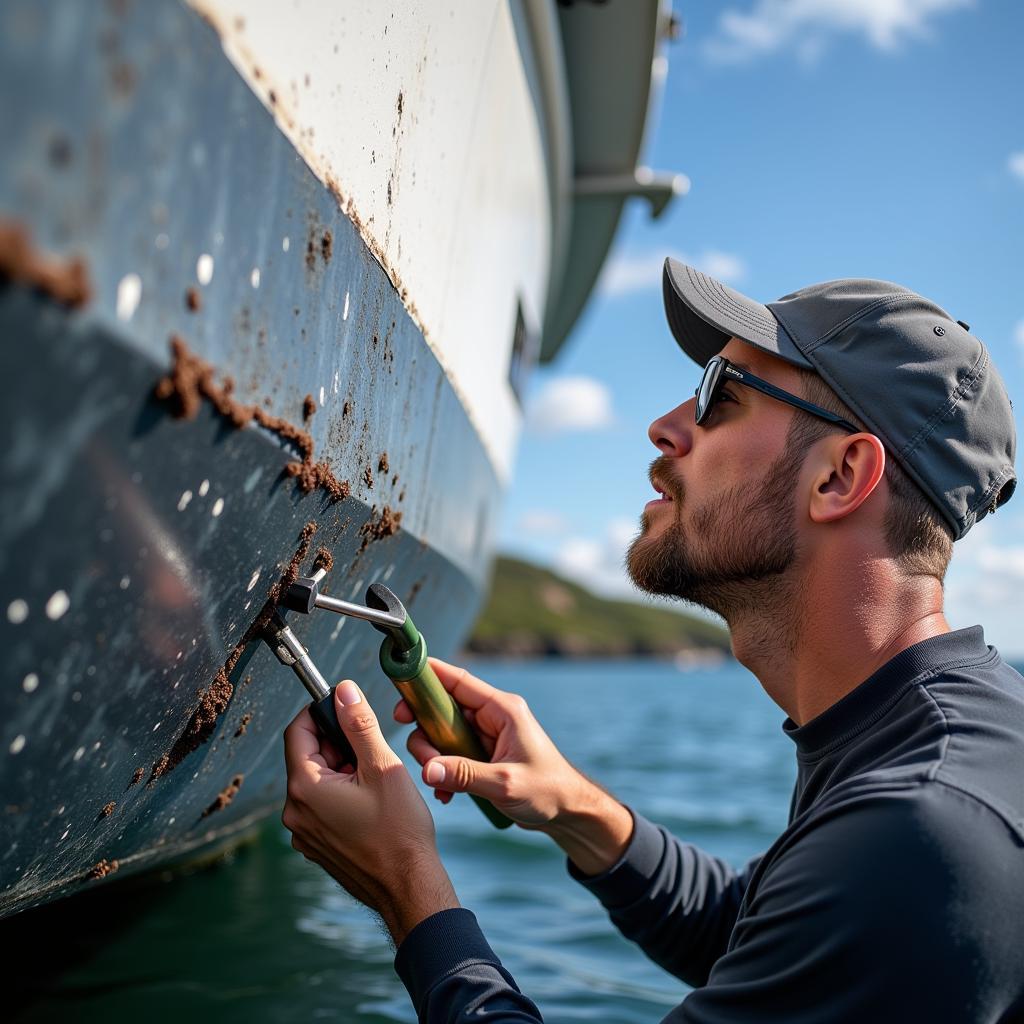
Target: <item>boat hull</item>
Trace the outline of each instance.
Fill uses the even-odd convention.
[[[272,117],[225,59],[215,32],[191,11],[175,4],[147,5],[138,24],[98,5],[55,5],[74,23],[63,38],[41,4],[6,6],[0,74],[8,148],[0,167],[0,215],[29,228],[40,251],[83,258],[94,294],[87,306],[70,311],[29,282],[0,287],[0,368],[7,392],[0,425],[0,633],[6,655],[0,698],[0,770],[4,800],[0,841],[0,914],[7,914],[102,881],[101,861],[118,862],[118,876],[171,863],[241,831],[280,806],[283,794],[281,730],[309,697],[259,640],[242,641],[289,562],[308,572],[321,546],[334,557],[327,592],[360,602],[370,582],[386,582],[406,603],[435,654],[449,654],[472,622],[485,578],[502,486],[451,381],[358,229],[277,128]],[[286,468],[301,454],[277,433],[252,424],[239,429],[207,401],[187,420],[153,390],[170,365],[169,337],[176,334],[216,370],[215,380],[234,379],[234,397],[309,432],[316,453],[351,490],[341,501],[319,487],[305,494]],[[354,677],[364,686],[387,728],[395,693],[377,665],[378,634],[362,623],[315,614],[292,623],[328,678]],[[168,770],[153,771],[166,753],[186,750],[202,696],[226,666],[231,690],[201,739]],[[69,49],[98,46],[100,60],[70,60]],[[318,528],[304,547],[298,536],[307,522]],[[303,421],[307,394],[318,410]]]

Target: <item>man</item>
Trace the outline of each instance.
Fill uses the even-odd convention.
[[[568,854],[570,874],[599,897],[616,925],[652,959],[696,988],[666,1019],[674,1022],[1024,1021],[1024,680],[985,643],[980,626],[951,632],[942,610],[942,582],[954,541],[1011,497],[1015,436],[1010,400],[984,346],[936,305],[898,286],[870,280],[831,281],[763,306],[670,259],[664,277],[667,318],[680,347],[706,369],[696,395],[652,424],[649,437],[659,450],[650,477],[660,497],[648,505],[627,562],[642,588],[702,604],[724,616],[735,652],[789,717],[783,726],[797,746],[798,777],[789,826],[772,847],[739,872],[634,814],[572,767],[553,746],[522,701],[440,661],[434,668],[489,743],[490,765],[438,754],[417,729],[408,744],[441,799],[463,790],[484,796],[524,827],[546,832]],[[290,794],[283,816],[295,845],[383,918],[397,946],[396,966],[422,1021],[534,1022],[541,1015],[501,966],[468,910],[462,909],[437,855],[429,813],[353,682],[339,686],[338,716],[360,760],[355,775],[338,771],[304,711],[285,732]],[[394,717],[409,724],[413,716],[401,701]]]

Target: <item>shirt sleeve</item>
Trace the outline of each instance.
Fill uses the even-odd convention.
[[[1007,864],[1021,854],[1009,829],[991,810],[960,791],[937,785],[871,795],[821,809],[813,818],[788,831],[783,845],[738,873],[637,816],[635,834],[622,860],[603,875],[579,879],[599,896],[626,934],[636,935],[646,951],[684,977],[709,963],[707,980],[665,1018],[663,1024],[858,1024],[868,1020],[1008,1020],[996,998],[1007,986],[997,975],[1013,935],[1005,908]],[[398,951],[395,967],[412,996],[420,1024],[524,1024],[542,1019],[535,1005],[523,995],[488,945],[470,911],[461,909],[438,912],[411,931]],[[731,914],[734,922],[724,953],[714,960]],[[753,884],[751,899],[741,896]]]
[[[505,969],[485,938],[473,913],[463,907],[438,912],[421,922],[406,936],[396,954],[395,969],[408,991],[421,1024],[533,1024],[543,1020],[534,1002],[521,993],[512,977]]]
[[[635,831],[621,861],[602,874],[584,877],[570,860],[567,864],[570,875],[597,896],[622,934],[640,947],[648,957],[675,976],[695,987],[707,982],[712,966],[726,951],[748,881],[760,858],[755,858],[739,873],[724,861],[672,836],[664,829],[632,811]]]

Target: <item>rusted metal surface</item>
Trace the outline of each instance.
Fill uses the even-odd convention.
[[[0,915],[100,881],[94,865],[118,862],[118,878],[175,859],[242,829],[278,806],[282,788],[280,730],[307,697],[259,641],[247,645],[230,670],[231,693],[207,740],[150,785],[151,767],[185,730],[200,701],[294,554],[303,523],[319,525],[301,568],[309,571],[321,547],[335,560],[328,582],[334,596],[360,601],[368,583],[381,580],[406,599],[436,654],[449,653],[473,618],[483,578],[499,496],[497,479],[459,400],[394,288],[353,227],[230,65],[209,25],[178,3],[102,4],[11,2],[0,8],[0,110],[7,135],[0,165],[0,215],[25,225],[45,253],[83,258],[94,290],[90,304],[74,312],[17,283],[0,286],[0,374],[5,390],[0,431],[0,642],[5,656],[0,695]],[[299,425],[308,395],[318,408],[306,422],[318,455],[353,489],[341,502],[319,489],[306,494],[283,468],[296,457],[276,435],[252,424],[237,430],[205,402],[193,420],[175,419],[152,391],[169,367],[168,340],[175,333],[235,384],[235,396]],[[393,691],[376,666],[377,635],[359,624],[312,616],[294,625],[326,675],[357,677],[388,720]],[[402,513],[400,529],[381,530],[386,511]],[[238,775],[245,783],[204,817]]]

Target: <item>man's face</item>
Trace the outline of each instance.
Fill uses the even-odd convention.
[[[693,398],[652,423],[648,435],[662,453],[651,466],[651,481],[663,496],[648,503],[641,519],[641,534],[629,548],[627,569],[636,585],[648,592],[681,598],[711,609],[727,619],[756,597],[751,584],[784,574],[795,561],[798,544],[795,495],[803,455],[785,451],[786,434],[794,411],[781,402],[731,381],[707,422],[696,427]],[[727,358],[787,390],[800,393],[799,375],[787,363],[734,338],[721,351]]]

